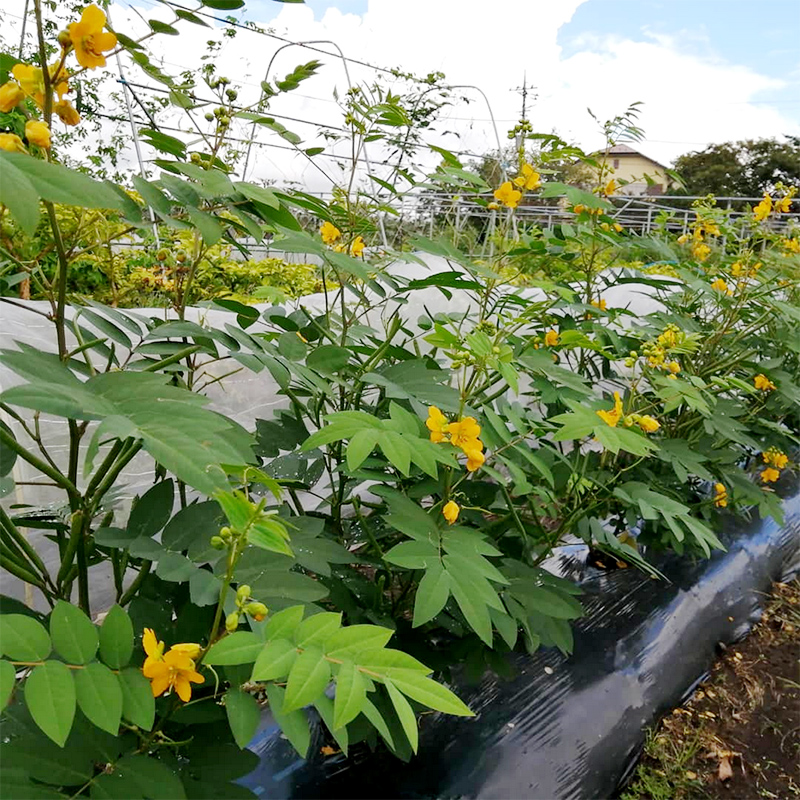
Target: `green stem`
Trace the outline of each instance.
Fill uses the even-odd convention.
[[[132,583],[119,599],[118,604],[123,606],[130,602],[149,573],[153,562],[144,559],[141,564],[139,573]]]
[[[178,351],[172,355],[146,367],[140,371],[145,372],[154,372],[164,367],[180,361],[184,358],[202,349],[202,345],[192,345]]]
[[[0,444],[14,451],[20,457],[32,466],[41,472],[67,491],[71,498],[79,497],[80,493],[74,483],[62,473],[37,457],[31,453],[18,443],[14,437],[0,426]]]
[[[17,527],[5,510],[0,505],[0,525],[8,534],[15,544],[23,553],[35,566],[46,580],[49,580],[49,574],[44,563],[36,551],[30,544],[27,539]]]
[[[93,509],[95,509],[104,495],[114,483],[120,473],[142,448],[143,444],[142,440],[135,440],[123,450],[117,461],[104,477],[90,499]]]

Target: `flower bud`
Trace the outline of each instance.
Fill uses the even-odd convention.
[[[634,359],[629,357],[625,359],[624,363],[625,367],[629,368],[633,367],[635,363]]]
[[[242,602],[251,596],[251,587],[245,584],[241,584],[237,589],[236,597],[239,602]]]
[[[230,123],[230,117],[226,115],[222,116],[221,115],[219,122],[221,126],[227,127]]]
[[[231,612],[226,618],[225,625],[227,632],[231,633],[237,630],[239,623],[239,614],[236,612]]]
[[[162,248],[158,251],[156,255],[156,259],[161,262],[165,261],[167,259],[168,255],[168,251]]]
[[[226,542],[230,542],[232,534],[230,527],[224,527],[220,529],[220,537]]]
[[[237,90],[233,89],[227,89],[226,91],[226,95],[229,100],[232,101],[236,100],[238,96],[238,94]]]
[[[181,250],[176,254],[176,260],[180,263],[184,263],[186,260],[187,256],[185,251]]]
[[[58,42],[62,49],[67,50],[72,47],[72,41],[71,36],[68,30],[62,30],[58,35]]]
[[[266,617],[268,610],[266,606],[262,603],[256,602],[251,602],[244,609],[246,613],[250,615],[255,621],[260,622]]]
[[[225,548],[225,543],[223,539],[219,536],[212,536],[210,540],[210,544],[214,549],[221,550]]]
[[[636,359],[634,358],[638,358],[638,354],[636,350],[632,350],[629,354],[630,357]]]

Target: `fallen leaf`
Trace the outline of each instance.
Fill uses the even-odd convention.
[[[720,781],[726,781],[732,778],[733,775],[733,771],[728,757],[723,757],[720,761],[718,771],[718,777]]]

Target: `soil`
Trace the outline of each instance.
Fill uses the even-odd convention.
[[[674,710],[648,738],[644,755],[622,800],[711,800],[800,799],[800,581],[790,584],[776,584],[762,619],[745,640],[726,649],[712,669],[710,676],[695,692],[685,706]]]

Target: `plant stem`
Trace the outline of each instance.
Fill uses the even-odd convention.
[[[80,493],[74,483],[62,473],[37,457],[26,449],[21,445],[17,443],[16,439],[0,426],[0,445],[7,447],[15,452],[23,459],[67,491],[71,498],[79,497]]]
[[[140,569],[139,573],[131,584],[118,600],[118,604],[122,606],[126,605],[134,596],[149,573],[152,565],[152,562],[148,560],[143,560]]]

